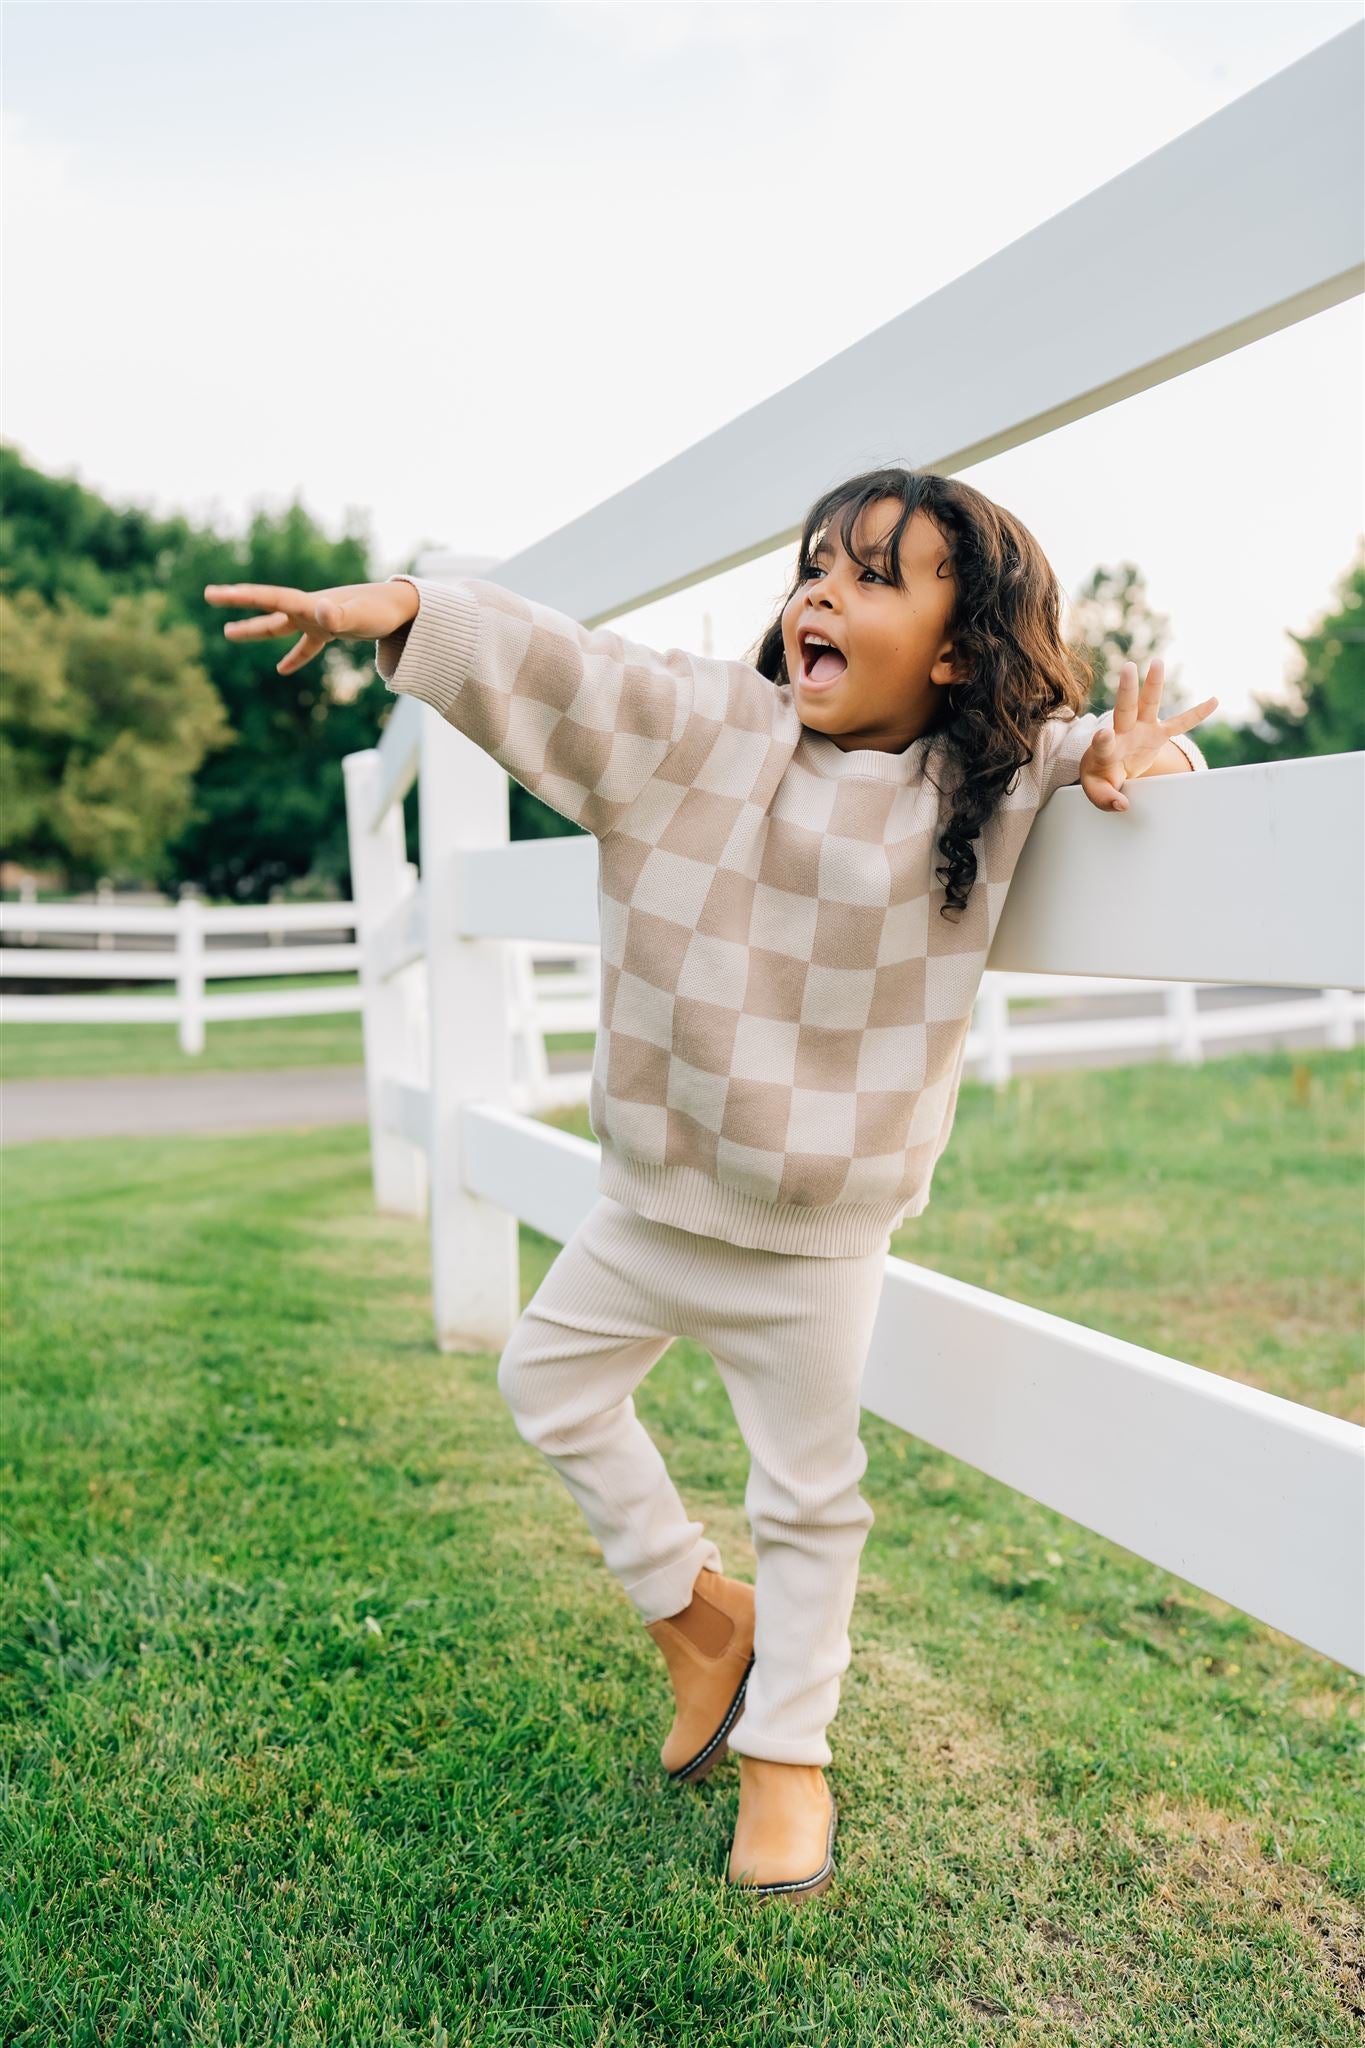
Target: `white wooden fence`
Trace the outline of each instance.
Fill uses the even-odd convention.
[[[363,1003],[362,983],[210,993],[210,981],[359,972],[361,955],[355,939],[289,945],[287,938],[356,929],[357,907],[345,900],[303,905],[206,906],[190,893],[167,905],[122,904],[103,892],[97,901],[39,904],[31,899],[0,906],[0,979],[171,982],[174,990],[166,993],[13,993],[0,996],[0,1027],[17,1023],[174,1023],[182,1052],[193,1056],[204,1052],[207,1024],[231,1019],[280,1018],[359,1012]],[[530,1112],[587,1096],[587,1071],[550,1072],[545,1045],[546,1035],[595,1028],[599,977],[596,949],[549,945],[509,947],[515,995],[511,1013],[518,1067],[510,1099]],[[266,946],[209,946],[210,939],[265,933]],[[425,986],[413,988],[418,1029],[425,1031]],[[38,943],[45,935],[95,942],[64,947]],[[118,945],[119,937],[145,943]]]
[[[805,506],[843,475],[891,459],[952,474],[1343,301],[1365,283],[1360,75],[1365,29],[1352,27],[909,311],[490,574],[592,626],[796,539]],[[597,1148],[511,1109],[512,940],[597,943],[596,842],[588,838],[508,843],[508,782],[503,770],[418,700],[398,699],[380,746],[346,761],[376,1195],[383,1208],[430,1216],[436,1339],[446,1349],[499,1350],[519,1315],[518,1218],[564,1242],[596,1198]],[[1365,1666],[1365,1430],[1160,1354],[892,1258],[864,1382],[866,1408],[1359,1671]],[[1360,991],[1365,985],[1365,755],[1348,755],[1144,781],[1124,814],[1098,813],[1077,788],[1060,791],[1029,837],[990,954],[991,971]],[[404,862],[400,800],[420,781],[420,882]],[[415,988],[425,979],[431,1030],[420,1033]]]
[[[94,947],[9,944],[0,949],[0,977],[28,979],[175,982],[174,994],[18,993],[0,998],[0,1023],[155,1022],[176,1024],[180,1048],[189,1055],[203,1052],[207,1022],[354,1012],[362,1006],[360,985],[210,993],[209,981],[359,971],[360,953],[354,939],[292,947],[280,944],[208,947],[209,938],[277,933],[281,936],[354,929],[355,911],[350,903],[207,907],[189,894],[167,906],[120,904],[116,902],[0,905],[0,931],[22,942],[30,935],[97,936]],[[168,947],[117,946],[120,937],[170,939]]]

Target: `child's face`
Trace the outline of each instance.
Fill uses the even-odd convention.
[[[812,557],[812,573],[783,611],[782,626],[786,665],[802,723],[845,747],[899,752],[937,723],[943,701],[938,691],[958,679],[945,629],[956,597],[952,576],[935,574],[949,552],[943,537],[927,515],[917,512],[906,526],[899,551],[904,590],[885,577],[886,562],[878,550],[902,511],[897,499],[882,499],[863,510],[853,536],[854,544],[874,568],[863,570],[844,550],[835,518]],[[831,641],[845,659],[841,668],[834,657],[805,656],[802,644],[809,629]],[[818,663],[823,673],[816,679],[809,670]]]

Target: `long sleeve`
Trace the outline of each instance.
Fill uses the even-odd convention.
[[[1078,783],[1081,761],[1095,734],[1101,728],[1113,729],[1113,709],[1098,714],[1087,713],[1071,718],[1060,714],[1045,721],[1038,734],[1034,758],[1029,770],[1039,781],[1038,809],[1042,808],[1058,788]],[[1190,761],[1194,771],[1207,771],[1207,763],[1200,750],[1188,734],[1171,735],[1174,744]]]
[[[500,763],[514,779],[555,810],[600,838],[615,827],[702,716],[697,687],[699,669],[712,666],[678,649],[659,653],[607,629],[587,629],[570,617],[485,579],[394,578],[414,584],[421,603],[413,621],[376,642],[376,667],[389,689],[421,698]]]

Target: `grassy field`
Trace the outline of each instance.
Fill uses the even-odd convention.
[[[4,2040],[56,2044],[577,2044],[616,2048],[808,2043],[905,2048],[1030,2043],[1179,2048],[1356,2044],[1365,2003],[1365,1875],[1359,1686],[1339,1667],[870,1417],[869,1535],[830,1776],[842,1813],[836,1890],[801,1907],[735,1898],[722,1885],[738,1787],[733,1760],[690,1791],[665,1784],[657,1757],[670,1714],[665,1671],[556,1474],[517,1439],[489,1358],[433,1350],[424,1227],[373,1213],[363,1130],[27,1146],[5,1155],[7,1531]],[[968,1083],[930,1209],[896,1237],[902,1255],[1343,1414],[1359,1412],[1361,1072],[1357,1055],[1325,1053],[1037,1076],[996,1094]],[[708,1355],[680,1339],[641,1388],[636,1404],[734,1573],[750,1576],[742,1445]],[[524,1299],[558,1247],[522,1229]]]
[[[204,1052],[193,1056],[181,1053],[174,1024],[73,1022],[57,1024],[7,1023],[0,1035],[0,1077],[7,1081],[231,1070],[264,1070],[364,1062],[359,1013],[305,1017],[211,1021],[206,1026]],[[341,973],[212,982],[210,991],[218,993],[357,985],[355,975]],[[590,1032],[547,1036],[547,1050],[591,1050],[595,1036]],[[140,985],[137,993],[173,995],[173,983]]]

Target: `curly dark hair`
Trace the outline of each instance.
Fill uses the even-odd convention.
[[[947,701],[925,755],[950,771],[952,809],[937,845],[945,863],[937,868],[947,898],[939,914],[963,911],[978,868],[972,844],[1009,790],[1020,768],[1033,758],[1037,733],[1044,720],[1066,710],[1078,716],[1088,705],[1094,679],[1088,659],[1061,633],[1062,590],[1037,541],[1017,518],[968,484],[930,472],[889,465],[856,475],[823,494],[806,514],[792,584],[767,630],[746,658],[774,683],[788,685],[781,614],[811,573],[811,552],[837,514],[844,548],[860,566],[893,569],[897,587],[904,588],[899,553],[902,534],[917,511],[933,520],[949,549],[939,573],[953,576],[957,595],[948,624],[961,679],[940,693]],[[862,511],[882,499],[898,499],[903,509],[887,539],[888,564],[872,564],[856,553],[852,538]]]

